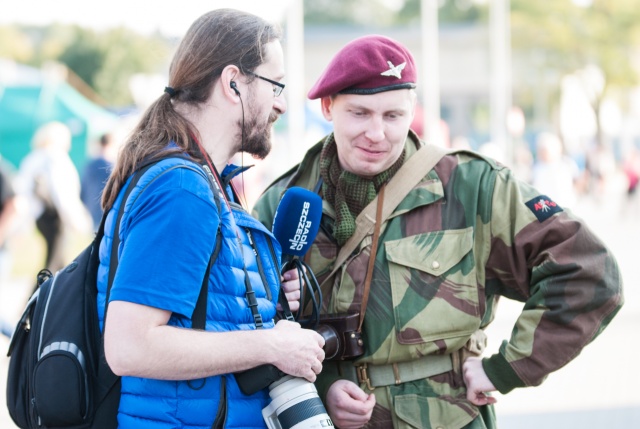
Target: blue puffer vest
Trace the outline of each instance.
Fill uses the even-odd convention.
[[[259,222],[234,203],[229,205],[222,201],[220,205],[222,248],[210,272],[208,295],[206,331],[223,331],[255,329],[252,314],[246,302],[242,251],[251,284],[255,293],[266,330],[274,326],[275,308],[280,284],[279,265],[281,250],[273,235]],[[122,377],[122,391],[118,418],[120,428],[153,429],[185,428],[194,429],[209,429],[216,420],[216,427],[233,428],[266,428],[260,411],[270,402],[266,390],[247,397],[241,393],[233,375],[228,374],[195,381],[171,381],[126,377]],[[120,254],[127,239],[126,230],[135,220],[128,216],[135,204],[137,197],[156,177],[173,168],[189,168],[188,174],[196,175],[208,186],[205,172],[198,164],[179,158],[169,158],[154,165],[143,175],[127,200],[120,228]],[[100,246],[100,265],[98,273],[98,292],[97,307],[102,327],[110,258],[110,252],[116,215],[125,191],[121,190],[106,220],[104,237]],[[175,313],[169,320],[170,325],[190,327],[191,321]],[[253,247],[246,232],[251,232]],[[227,167],[222,176],[232,169]],[[240,249],[238,235],[243,245]],[[256,252],[261,264],[257,264]]]

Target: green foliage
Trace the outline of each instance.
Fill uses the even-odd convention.
[[[158,35],[144,36],[126,28],[117,28],[102,32],[78,26],[54,24],[46,27],[30,27],[0,26],[0,56],[37,67],[41,66],[48,61],[57,61],[64,64],[96,93],[107,104],[114,107],[130,105],[132,101],[128,84],[129,78],[136,73],[148,73],[164,70],[170,51],[173,47],[172,43]]]
[[[472,0],[447,0],[445,1],[439,1],[438,18],[440,23],[471,23],[485,21],[487,14],[487,10],[486,6],[478,5]],[[405,0],[404,4],[397,17],[399,23],[411,23],[420,24],[421,0]]]
[[[105,98],[109,97],[114,103],[122,105],[131,102],[130,93],[128,83],[131,76],[137,73],[148,72],[157,72],[164,68],[168,60],[170,49],[168,42],[156,37],[144,38],[125,28],[119,28],[109,32],[103,39],[103,63],[95,77],[94,87],[99,94]]]
[[[540,1],[520,0],[511,0],[511,27],[513,48],[524,52],[531,51],[543,53],[548,66],[566,73],[573,72],[590,64],[597,65],[603,72],[608,86],[625,87],[635,85],[638,81],[638,72],[632,68],[632,54],[638,47],[640,31],[640,11],[635,0],[594,0],[590,7],[579,7],[569,0]]]
[[[352,25],[385,26],[414,24],[418,25],[420,21],[421,0],[304,0],[305,23],[315,25]],[[439,13],[439,18],[442,23],[473,22],[483,19],[486,15],[486,7],[477,5],[471,0],[449,0],[440,2]]]
[[[74,36],[71,43],[66,46],[62,52],[56,59],[66,65],[85,82],[95,89],[95,77],[104,64],[104,50],[100,38],[93,31],[74,26]]]

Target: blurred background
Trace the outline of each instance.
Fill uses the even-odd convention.
[[[48,243],[30,220],[21,192],[25,180],[25,158],[37,148],[36,132],[52,122],[64,124],[70,133],[66,183],[79,181],[84,194],[96,159],[104,170],[146,106],[162,94],[172,53],[190,24],[203,13],[218,7],[233,7],[251,12],[283,26],[288,111],[275,125],[273,152],[264,162],[240,156],[237,163],[254,164],[238,184],[249,208],[268,183],[298,162],[304,152],[332,128],[320,115],[319,102],[306,100],[306,93],[334,54],[348,41],[366,34],[382,34],[402,42],[412,51],[420,72],[418,84],[419,105],[412,128],[425,139],[446,147],[469,148],[495,158],[512,168],[516,174],[586,220],[616,254],[625,280],[626,304],[612,324],[581,356],[536,388],[518,390],[497,399],[500,428],[640,428],[640,396],[634,388],[640,384],[637,365],[640,316],[638,252],[633,250],[640,239],[640,191],[636,190],[640,173],[640,10],[636,0],[272,0],[268,2],[243,0],[189,0],[178,4],[134,0],[105,2],[24,0],[0,5],[0,163],[16,195],[1,204],[12,209],[0,215],[0,320],[10,331],[31,291],[37,271],[44,266]],[[508,337],[521,305],[504,301],[490,332],[489,353]],[[68,261],[91,239],[91,231],[76,217],[63,245]],[[14,428],[3,405],[0,409],[0,427]],[[0,357],[0,382],[5,380],[7,359]],[[89,213],[98,196],[82,197]],[[9,342],[0,334],[0,350]]]

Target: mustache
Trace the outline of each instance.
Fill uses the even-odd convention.
[[[269,117],[268,119],[268,123],[271,124],[272,124],[278,120],[280,116],[278,113],[272,112]]]

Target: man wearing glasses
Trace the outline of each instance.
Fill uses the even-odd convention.
[[[98,274],[98,314],[105,314],[105,300],[109,297],[108,316],[104,322],[105,356],[114,373],[122,376],[118,423],[106,427],[159,429],[164,428],[266,428],[260,411],[270,402],[266,389],[249,396],[240,392],[234,373],[270,363],[285,373],[314,382],[322,367],[324,339],[317,333],[285,320],[275,323],[276,305],[281,286],[294,312],[298,305],[297,278],[280,279],[280,247],[271,232],[237,205],[237,197],[228,184],[237,169],[227,163],[239,150],[260,158],[269,154],[271,125],[286,109],[280,81],[284,76],[283,54],[277,29],[253,15],[229,9],[217,9],[196,19],[178,47],[170,68],[168,88],[149,108],[123,147],[103,194],[103,207],[109,211],[101,247],[101,264]],[[125,202],[124,196],[127,180],[143,161],[161,158],[172,152],[189,158],[164,158],[144,173]],[[110,252],[116,233],[120,240],[117,271],[109,294],[107,288],[110,266]],[[205,327],[197,329],[199,295],[206,289]],[[125,207],[119,229],[115,231],[115,217],[121,204]]]
[[[255,73],[251,73],[252,75],[256,77],[272,84],[273,86],[274,97],[279,97],[284,89],[285,85],[281,83],[262,76]]]

